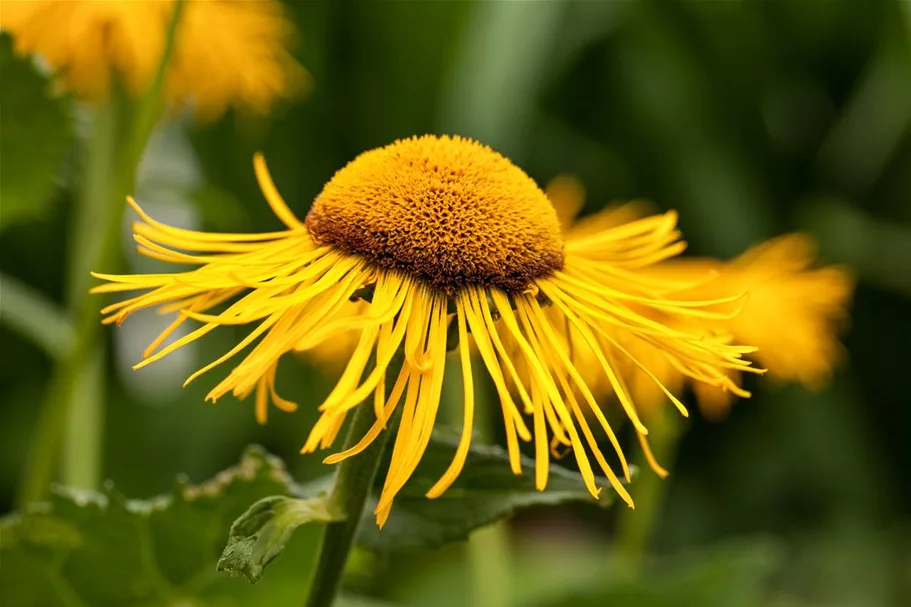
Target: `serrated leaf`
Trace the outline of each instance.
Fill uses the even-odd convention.
[[[445,543],[466,539],[471,531],[512,515],[522,509],[573,502],[590,502],[606,508],[613,502],[607,479],[599,479],[598,485],[606,488],[598,501],[594,500],[586,488],[579,473],[551,463],[547,489],[539,492],[535,487],[534,461],[526,456],[521,458],[523,474],[517,477],[510,470],[508,453],[501,447],[474,445],[470,448],[465,467],[455,482],[443,496],[432,500],[425,497],[426,491],[439,479],[451,462],[458,444],[456,439],[437,432],[433,437],[414,475],[397,496],[390,517],[382,530],[377,528],[369,510],[357,541],[374,551],[383,553],[439,547]]]
[[[297,533],[286,549],[294,557],[273,566],[277,569],[267,582],[253,587],[216,573],[216,563],[228,536],[229,525],[253,503],[269,495],[286,492],[292,483],[281,462],[255,446],[245,452],[239,464],[196,486],[180,480],[170,494],[147,500],[129,500],[109,486],[99,493],[57,488],[48,502],[36,505],[27,512],[0,520],[0,594],[4,607],[93,605],[99,607],[130,605],[191,605],[212,604],[289,606],[301,604],[307,592],[306,575],[318,539],[316,534]]]
[[[439,547],[446,543],[466,539],[471,531],[527,508],[574,502],[591,502],[607,508],[613,501],[605,491],[597,502],[589,494],[579,474],[551,463],[547,491],[538,491],[534,485],[534,461],[524,456],[521,461],[525,474],[517,476],[510,471],[508,453],[500,447],[474,445],[470,449],[464,470],[454,484],[442,497],[430,501],[424,494],[450,464],[458,444],[457,439],[436,431],[413,476],[398,494],[390,517],[381,531],[377,526],[372,511],[376,501],[375,495],[365,510],[357,541],[374,552],[386,553]],[[332,511],[327,495],[331,488],[331,479],[323,478],[302,487],[288,485],[283,493],[294,492],[300,499],[272,496],[254,504],[232,527],[229,541],[219,562],[219,569],[245,575],[253,583],[261,578],[264,567],[281,553],[285,543],[299,525],[309,522],[328,522],[339,519],[338,513]],[[378,474],[375,490],[379,490],[384,474]],[[599,479],[600,486],[607,486],[607,479]]]
[[[336,521],[342,518],[326,495],[313,498],[301,499],[279,496],[271,496],[258,501],[233,523],[230,530],[228,542],[218,563],[218,570],[237,575],[243,574],[252,584],[258,582],[265,566],[277,557],[284,549],[293,532],[301,525],[316,522],[326,523]]]
[[[37,70],[32,58],[15,56],[11,36],[0,33],[0,72],[3,81],[0,90],[0,156],[3,160],[3,178],[0,182],[0,199],[2,203],[0,230],[22,219],[40,217],[52,200],[58,174],[71,141],[72,131],[72,117],[69,98],[52,95],[50,80]]]

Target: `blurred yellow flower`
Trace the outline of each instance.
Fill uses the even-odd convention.
[[[185,0],[166,82],[166,100],[171,105],[194,104],[198,117],[215,118],[231,105],[256,113],[266,113],[277,99],[299,93],[307,83],[308,75],[290,54],[288,48],[296,35],[278,0]],[[115,78],[134,96],[144,93],[158,68],[176,2],[171,0],[3,0],[0,6],[0,28],[12,34],[16,53],[40,55],[54,69],[60,86],[80,98],[95,101],[103,100],[110,92]]]
[[[818,389],[826,385],[844,353],[837,335],[847,322],[847,309],[853,292],[854,278],[845,268],[835,266],[817,267],[816,246],[810,235],[794,233],[769,240],[750,249],[735,260],[725,263],[708,259],[671,261],[656,269],[664,277],[684,278],[715,272],[717,277],[689,291],[680,293],[681,298],[717,298],[726,293],[745,293],[740,313],[718,322],[717,328],[758,347],[753,357],[768,370],[769,376],[784,382],[795,382],[811,389]],[[730,404],[730,394],[693,386],[705,416],[716,418],[725,415]]]
[[[680,329],[704,334],[708,340],[732,335],[738,342],[756,345],[757,351],[751,356],[778,380],[797,382],[809,388],[818,388],[827,382],[844,352],[838,340],[838,331],[845,323],[854,281],[850,273],[842,267],[817,267],[815,242],[807,234],[789,234],[755,246],[730,263],[712,259],[673,259],[643,269],[642,276],[681,285],[672,295],[677,300],[696,301],[718,300],[743,295],[738,301],[713,306],[722,315],[708,320],[685,318],[686,326],[680,326],[681,319],[673,319],[653,312],[655,320]],[[625,343],[633,358],[638,360],[672,392],[680,394],[687,376],[659,351],[640,341]],[[733,384],[722,390],[703,382],[690,382],[705,417],[718,418],[726,414],[734,394],[749,395],[736,387],[740,382],[739,372],[733,369],[729,371]],[[612,207],[567,226],[567,237],[586,232],[594,226],[622,225],[636,218],[649,215],[653,210],[639,203]],[[658,406],[666,401],[666,396],[649,376],[631,369],[630,390],[643,409]],[[546,190],[556,209],[581,209],[579,190],[567,195],[567,177],[562,177]]]
[[[95,275],[108,282],[94,289],[95,293],[147,290],[105,308],[106,321],[119,323],[136,311],[150,306],[179,316],[149,347],[140,368],[224,325],[254,325],[252,332],[229,352],[190,376],[189,382],[252,346],[246,356],[207,396],[213,401],[230,392],[241,399],[255,392],[257,413],[262,420],[270,398],[277,407],[291,411],[297,406],[275,394],[275,370],[282,354],[307,351],[350,332],[359,339],[334,389],[319,407],[321,413],[302,450],[331,447],[348,413],[372,396],[376,423],[357,445],[326,459],[331,464],[360,453],[381,433],[397,408],[402,411],[387,476],[376,510],[378,524],[384,524],[396,494],[412,475],[428,445],[436,421],[448,349],[458,348],[464,375],[464,430],[452,465],[426,495],[437,498],[455,481],[467,459],[474,417],[474,375],[469,348],[476,348],[499,393],[512,469],[521,474],[519,439],[535,442],[535,485],[543,491],[548,479],[550,438],[572,451],[590,493],[599,496],[591,456],[619,495],[632,506],[632,500],[602,452],[591,426],[596,423],[612,445],[627,480],[630,472],[618,441],[567,350],[558,328],[570,324],[579,335],[578,348],[588,348],[639,432],[647,433],[618,373],[626,354],[614,337],[647,342],[689,375],[721,386],[729,381],[726,369],[749,370],[741,355],[753,349],[708,339],[650,320],[655,311],[672,320],[702,313],[702,305],[667,299],[668,284],[639,276],[643,269],[682,250],[674,213],[650,217],[564,243],[554,208],[536,184],[509,160],[474,140],[424,135],[364,153],[335,174],[315,200],[305,222],[296,218],[281,199],[259,156],[254,165],[265,197],[287,230],[263,234],[210,234],[170,227],[152,219],[133,203],[142,220],[133,226],[141,253],[166,262],[199,266],[191,271],[144,275]],[[203,326],[166,346],[165,339],[189,319]],[[387,387],[386,374],[397,352],[402,352],[402,368]],[[350,314],[351,297],[364,299],[362,313]]]

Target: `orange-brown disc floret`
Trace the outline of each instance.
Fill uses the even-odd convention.
[[[529,287],[532,281],[563,267],[563,241],[557,216],[547,197],[529,176],[500,154],[477,142],[459,137],[425,136],[398,141],[386,147],[363,153],[334,175],[314,202],[305,222],[313,236],[320,242],[362,256],[380,268],[400,270],[450,294],[466,284],[493,287],[515,292]]]

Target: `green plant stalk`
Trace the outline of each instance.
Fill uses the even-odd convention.
[[[468,549],[471,577],[471,604],[480,607],[508,607],[511,603],[510,581],[511,557],[507,525],[502,521],[498,521],[488,526],[474,531],[469,538]]]
[[[75,335],[71,349],[56,362],[17,496],[18,507],[42,499],[54,475],[61,437],[64,441],[62,477],[65,484],[86,488],[98,487],[101,474],[101,451],[103,436],[104,349],[101,343],[97,299],[89,295],[90,271],[97,269],[116,270],[125,196],[133,191],[137,167],[155,124],[163,109],[164,78],[173,50],[176,31],[184,0],[177,1],[169,28],[161,61],[149,89],[134,106],[121,91],[116,89],[95,112],[87,172],[77,204],[68,250],[66,301]]]
[[[74,398],[77,393],[100,392],[97,386],[86,385],[83,374],[85,362],[95,350],[99,326],[97,310],[88,295],[89,271],[94,263],[114,257],[119,234],[121,210],[119,205],[112,204],[112,190],[117,188],[109,168],[116,162],[116,144],[123,119],[120,99],[113,96],[108,102],[97,108],[94,118],[92,140],[83,188],[77,206],[68,248],[67,287],[66,300],[75,336],[72,347],[56,361],[45,402],[40,414],[36,434],[31,447],[18,498],[20,506],[41,499],[54,476],[60,445],[69,419],[83,423],[82,433],[70,432],[66,438],[75,442],[64,447],[64,481],[82,487],[95,487],[98,479],[100,425],[102,417],[99,403]],[[92,373],[87,379],[103,382],[104,378]]]
[[[641,449],[637,451],[634,463],[640,472],[638,478],[631,488],[632,497],[635,501],[635,509],[623,509],[619,514],[616,547],[617,555],[628,572],[636,574],[640,571],[661,513],[667,486],[668,479],[663,479],[652,471]],[[668,471],[672,470],[680,440],[683,435],[685,424],[676,411],[666,407],[657,412],[647,420],[649,443],[656,460]]]
[[[508,607],[511,603],[511,554],[508,525],[506,521],[501,520],[475,531],[470,535],[467,547],[471,580],[471,604],[480,607]],[[474,430],[478,439],[488,445],[494,441],[494,422],[493,415],[501,410],[500,406],[488,406],[495,402],[496,395],[492,386],[487,382],[478,382],[480,389],[475,392],[475,407],[476,413]],[[461,405],[462,395],[461,382],[451,382],[450,396],[449,409],[456,423],[462,424]],[[474,356],[472,360],[472,369],[484,369],[483,361]]]
[[[101,447],[104,415],[103,406],[105,375],[103,366],[97,363],[104,358],[104,346],[100,341],[100,326],[95,300],[89,295],[90,271],[97,268],[108,268],[119,258],[118,249],[123,210],[123,197],[130,191],[124,175],[115,169],[119,161],[118,142],[122,138],[129,108],[123,97],[115,93],[107,103],[95,112],[95,128],[84,187],[76,208],[76,215],[68,247],[67,292],[67,305],[74,320],[76,331],[76,344],[59,363],[54,384],[60,386],[54,405],[62,408],[65,421],[62,466],[62,479],[65,484],[75,487],[93,489],[99,487],[101,472]]]
[[[362,452],[339,463],[330,497],[334,511],[338,512],[344,517],[341,521],[327,524],[322,538],[306,604],[307,607],[330,607],[339,593],[343,575],[359,526],[388,442],[397,429],[400,419],[400,406],[388,421],[386,429]],[[355,446],[377,420],[370,404],[362,404],[356,407],[347,434],[343,449]],[[391,389],[403,363],[404,356],[399,352],[393,358],[387,370],[387,385]]]

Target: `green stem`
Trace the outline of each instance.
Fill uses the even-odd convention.
[[[90,271],[97,269],[114,270],[119,258],[120,231],[125,207],[124,198],[134,190],[136,170],[146,144],[163,106],[164,75],[173,50],[176,29],[183,1],[177,1],[159,67],[147,93],[134,105],[130,104],[122,92],[114,89],[106,102],[97,107],[94,118],[92,143],[82,191],[77,203],[67,254],[66,301],[75,335],[72,346],[55,364],[44,405],[41,410],[17,496],[18,506],[42,499],[53,477],[63,438],[63,481],[69,485],[86,488],[97,488],[101,474],[101,451],[103,432],[104,349],[101,341],[97,299],[89,295]]]
[[[505,607],[511,604],[510,590],[509,586],[511,557],[509,543],[508,528],[502,520],[477,530],[470,535],[468,548],[471,576],[471,604],[480,607]]]
[[[342,513],[344,520],[327,524],[322,539],[306,605],[308,607],[328,607],[332,605],[340,589],[343,575],[374,481],[381,464],[384,451],[391,437],[396,431],[401,416],[395,414],[387,423],[387,428],[362,452],[339,463],[330,498],[336,511]],[[343,449],[351,448],[359,442],[376,421],[373,409],[369,404],[362,404],[355,409]],[[391,362],[387,370],[387,385],[391,388],[401,368],[403,357],[398,353]]]
[[[21,476],[16,496],[16,507],[21,510],[30,503],[41,500],[54,475],[55,461],[59,452],[59,439],[64,430],[66,418],[65,403],[65,392],[62,387],[63,383],[56,373],[51,380],[45,402],[40,409],[34,436],[29,446],[24,472]]]
[[[480,607],[507,607],[511,602],[510,582],[511,578],[511,554],[508,523],[502,520],[475,531],[470,535],[468,543],[468,553],[471,577],[471,604]],[[492,406],[496,401],[496,395],[492,386],[487,382],[478,382],[480,389],[476,390],[476,411],[474,431],[478,440],[489,445],[494,439],[494,415],[502,410],[499,406]],[[447,385],[447,410],[451,413],[454,424],[462,425],[462,403],[463,393],[461,381],[450,381]],[[472,364],[473,368],[483,368],[483,361],[473,356]],[[459,365],[451,365],[457,369],[461,371]]]
[[[117,142],[123,118],[120,104],[113,97],[109,102],[97,108],[94,118],[92,143],[82,192],[77,204],[72,233],[69,240],[66,297],[75,337],[72,346],[57,362],[51,377],[50,387],[39,417],[36,434],[31,447],[18,498],[20,506],[41,499],[52,480],[68,420],[84,422],[84,433],[67,432],[64,449],[64,482],[81,487],[96,487],[99,479],[101,421],[103,417],[99,398],[90,400],[76,398],[77,394],[91,392],[99,397],[101,391],[97,383],[103,383],[103,374],[83,373],[85,361],[101,355],[97,340],[100,330],[95,303],[87,294],[90,268],[105,266],[111,258],[116,259],[122,204],[114,201],[114,191],[120,191],[110,170],[117,161]]]
[[[66,420],[63,444],[62,479],[65,484],[76,487],[93,489],[99,486],[101,474],[101,447],[105,374],[103,366],[96,363],[105,357],[95,300],[88,294],[91,270],[99,268],[111,268],[118,261],[123,198],[130,190],[123,175],[112,169],[119,163],[118,144],[124,130],[125,104],[113,95],[111,100],[95,112],[95,128],[87,174],[77,208],[68,250],[67,303],[75,323],[77,337],[74,347],[60,362],[57,371],[60,392],[53,406],[59,407]]]
[[[627,570],[634,574],[639,573],[660,516],[668,481],[660,477],[651,470],[643,452],[638,450],[634,463],[639,470],[639,475],[632,487],[632,496],[635,501],[635,509],[620,509],[616,545],[617,552]],[[661,410],[648,420],[649,443],[656,460],[669,471],[672,469],[680,439],[683,433],[684,424],[675,411]]]
[[[97,331],[92,335],[91,349],[80,363],[78,374],[69,390],[69,408],[63,441],[62,465],[61,476],[64,484],[73,487],[96,489],[101,484],[104,423],[105,374],[106,348]]]
[[[135,178],[135,172],[152,132],[165,110],[165,88],[167,71],[176,46],[178,28],[184,9],[185,0],[176,0],[166,36],[164,48],[156,72],[146,93],[139,99],[132,118],[131,128],[128,134],[124,148],[124,173],[128,175],[131,181]]]

